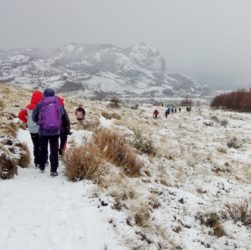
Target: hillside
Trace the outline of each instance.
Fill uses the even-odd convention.
[[[37,88],[47,85],[53,86],[60,92],[69,94],[102,99],[108,98],[115,95],[121,98],[144,98],[148,99],[155,98],[178,97],[189,95],[195,97],[206,96],[212,94],[208,86],[196,82],[182,75],[169,73],[164,59],[155,47],[141,43],[135,44],[128,48],[123,49],[112,45],[103,44],[99,45],[91,45],[75,44],[71,43],[54,50],[42,50],[29,48],[25,49],[17,49],[0,52],[0,81],[24,85]]]
[[[22,249],[71,249],[106,250],[132,249],[136,250],[179,249],[222,249],[226,250],[239,249],[250,249],[251,243],[251,167],[250,163],[251,147],[251,130],[250,115],[246,113],[229,112],[218,110],[212,110],[206,106],[195,106],[189,114],[184,108],[180,112],[164,117],[165,107],[146,105],[140,105],[136,110],[125,104],[118,108],[108,107],[109,102],[85,100],[67,96],[64,101],[71,120],[73,133],[68,140],[68,149],[77,144],[85,144],[103,128],[120,133],[130,142],[134,141],[138,130],[144,141],[150,140],[156,154],[143,153],[130,143],[131,149],[144,164],[138,177],[129,177],[121,168],[104,158],[102,162],[102,171],[98,176],[98,180],[69,181],[64,174],[64,166],[61,161],[58,177],[53,178],[49,176],[49,169],[42,175],[31,162],[28,168],[18,167],[18,174],[9,180],[0,180],[0,233],[1,237],[0,248],[5,250]],[[0,120],[1,124],[0,155],[7,151],[4,142],[8,133],[7,126],[12,122],[18,123],[15,117],[20,109],[28,103],[31,95],[30,90],[15,86],[0,85]],[[78,103],[83,103],[87,113],[84,128],[79,128],[75,122],[74,111]],[[27,130],[20,126],[16,136],[19,141],[27,143],[31,151],[31,144]],[[160,112],[160,116],[156,121],[152,117],[152,111],[157,108]],[[15,152],[8,152],[12,157],[16,157]],[[116,118],[106,119],[109,115]]]

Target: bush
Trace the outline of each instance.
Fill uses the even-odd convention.
[[[230,205],[230,204],[225,205],[227,211],[222,213],[223,217],[227,218],[231,218],[236,224],[239,220],[240,221],[246,226],[247,226],[251,227],[251,210],[249,210],[248,205],[247,203],[244,203],[240,204],[234,204]]]
[[[251,90],[247,91],[246,91],[243,89],[236,91],[219,95],[215,97],[212,101],[210,105],[213,108],[224,108],[237,111],[247,112],[251,111]]]
[[[196,216],[196,220],[197,218],[203,226],[204,225],[213,229],[213,235],[219,238],[220,237],[225,236],[226,234],[221,224],[220,223],[220,217],[215,213],[209,213],[207,214],[200,214]]]
[[[236,137],[232,137],[227,143],[227,145],[229,148],[233,148],[238,149],[242,146],[241,145],[238,141]]]
[[[0,154],[0,178],[5,179],[9,179],[15,177],[13,176],[17,174],[17,167],[14,161],[10,158],[3,152],[1,153]]]
[[[20,144],[16,146],[19,146],[21,150],[20,155],[20,157],[18,161],[18,165],[23,168],[27,168],[29,166],[30,162],[30,153],[27,145],[25,144],[20,143]]]
[[[132,150],[129,145],[125,137],[115,132],[112,132],[108,130],[101,130],[95,135],[94,142],[97,145],[101,152],[101,155],[105,158],[112,163],[113,163],[118,166],[122,167],[125,173],[130,176],[139,176],[140,174],[140,170],[143,166],[143,163],[139,160],[138,160],[136,155]]]
[[[97,147],[93,144],[87,144],[87,145],[79,147],[75,146],[71,148],[66,151],[63,158],[63,162],[65,166],[65,174],[68,178],[69,180],[73,181],[77,181],[85,179],[93,180],[97,180],[96,179],[98,175],[97,173],[101,165],[101,160],[99,156],[99,151]]]
[[[107,119],[114,119],[112,118],[119,120],[121,119],[121,116],[118,114],[114,113],[110,113],[103,111],[102,111],[101,115]]]
[[[142,133],[138,130],[134,130],[134,134],[135,136],[133,142],[133,146],[142,153],[155,156],[156,154],[156,149],[155,149],[151,140],[143,138]]]
[[[110,102],[108,106],[111,108],[120,108],[120,104],[121,102],[118,98],[114,97],[110,100]]]

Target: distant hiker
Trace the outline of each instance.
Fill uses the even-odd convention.
[[[33,111],[32,116],[33,121],[39,124],[40,144],[40,164],[39,169],[40,167],[41,172],[44,172],[46,160],[46,153],[48,150],[48,142],[50,146],[50,158],[51,172],[51,176],[57,176],[58,174],[57,170],[58,166],[58,152],[59,144],[58,140],[60,133],[62,124],[62,120],[65,114],[62,106],[60,105],[58,97],[55,96],[55,91],[51,88],[47,88],[44,92],[44,96],[41,102],[40,101]]]
[[[79,104],[78,108],[75,110],[75,115],[79,123],[79,125],[83,126],[83,121],[85,117],[86,111],[85,113],[85,109],[84,109],[82,104]]]
[[[191,112],[191,106],[187,106],[186,109],[187,112]]]
[[[165,112],[165,117],[167,118],[170,113],[170,108],[167,108]]]
[[[64,107],[64,99],[62,97],[58,96],[59,101],[61,106],[63,107],[64,111],[64,119],[62,119],[62,125],[60,133],[60,143],[58,151],[59,155],[63,155],[64,152],[66,148],[66,146],[68,135],[69,135],[73,134],[70,131],[70,121],[67,113]]]
[[[157,118],[159,114],[159,112],[156,108],[153,113],[153,118],[156,119],[157,119]]]
[[[181,112],[181,108],[179,106],[179,112]]]
[[[34,164],[35,164],[36,167],[39,167],[40,160],[40,151],[39,146],[40,148],[39,137],[39,127],[32,119],[32,113],[38,103],[42,100],[43,96],[43,94],[41,91],[37,90],[32,93],[30,104],[27,105],[26,108],[21,110],[18,115],[18,118],[25,123],[30,133],[33,145]]]

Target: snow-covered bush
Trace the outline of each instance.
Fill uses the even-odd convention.
[[[230,148],[232,148],[239,149],[241,146],[240,142],[239,142],[235,136],[233,137],[227,142],[227,146]]]
[[[88,145],[80,146],[81,147],[74,146],[66,151],[64,155],[63,162],[65,166],[65,174],[68,178],[69,180],[73,181],[77,181],[85,179],[93,180],[97,180],[96,179],[98,175],[97,172],[100,167],[101,163],[101,160],[99,156],[99,151],[97,147],[93,144],[86,144]]]
[[[196,217],[196,219],[198,219],[202,225],[204,225],[213,229],[212,234],[218,238],[226,235],[225,231],[223,227],[220,222],[220,218],[218,214],[214,213],[210,213],[204,214],[199,213]]]
[[[108,130],[103,129],[103,130],[98,131],[94,138],[94,142],[98,147],[100,150],[101,155],[107,160],[116,165],[122,167],[122,168],[127,175],[132,176],[138,176],[140,175],[140,171],[143,166],[143,162],[138,159],[136,154],[134,153],[132,148],[129,146],[128,142],[125,137],[115,132]]]
[[[142,153],[149,155],[155,156],[156,154],[156,149],[153,145],[153,142],[149,139],[144,138],[139,130],[134,130],[134,139],[132,143],[134,147]]]
[[[17,166],[15,162],[8,156],[7,156],[6,152],[2,151],[0,151],[0,178],[5,179],[9,179],[15,177],[13,176],[17,174]]]
[[[18,160],[18,165],[23,168],[27,168],[29,166],[30,162],[30,153],[27,145],[23,143],[20,143],[15,146],[18,146],[20,149],[20,158]]]

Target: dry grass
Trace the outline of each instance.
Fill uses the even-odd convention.
[[[115,119],[120,120],[121,118],[121,116],[119,114],[115,113],[110,113],[103,111],[102,110],[101,115],[107,119]]]
[[[140,175],[140,171],[143,166],[143,163],[138,159],[136,155],[130,147],[125,137],[115,132],[103,129],[103,130],[98,131],[94,138],[94,142],[98,147],[100,150],[101,154],[104,158],[110,162],[116,164],[114,165],[122,167],[126,175],[131,176],[131,177]]]
[[[196,216],[196,220],[197,218],[203,226],[204,225],[213,229],[213,235],[219,238],[225,236],[226,236],[225,230],[224,229],[220,222],[220,217],[215,213],[209,213],[207,214],[200,214]]]
[[[149,155],[155,156],[157,152],[154,146],[153,147],[153,142],[149,139],[147,139],[143,138],[142,133],[138,130],[134,130],[134,139],[132,143],[135,148],[142,153]]]
[[[122,106],[120,104],[121,102],[118,98],[114,97],[110,100],[110,104],[109,102],[108,107],[113,108],[119,108]]]
[[[3,109],[5,108],[5,104],[3,100],[0,99],[0,108]]]
[[[5,124],[3,127],[5,134],[12,135],[10,136],[16,137],[18,129],[18,127],[16,123],[12,122]]]
[[[7,157],[5,153],[1,153],[0,156],[0,178],[5,179],[9,179],[15,177],[13,176],[17,174],[17,167],[15,163],[11,158]]]
[[[87,144],[87,145],[79,147],[75,146],[67,150],[64,155],[63,162],[66,168],[65,169],[65,174],[68,178],[69,180],[73,181],[77,181],[85,179],[93,180],[96,181],[98,176],[98,171],[101,165],[101,160],[99,156],[99,151],[97,147],[93,144]]]
[[[20,153],[20,159],[18,161],[18,165],[23,168],[27,168],[29,166],[30,162],[30,153],[27,145],[25,144],[20,143],[21,152]]]
[[[231,218],[236,224],[239,220],[240,221],[246,226],[247,226],[251,227],[251,211],[249,208],[247,203],[244,203],[240,204],[229,204],[225,205],[226,209],[226,211],[222,213],[222,216],[225,218]]]
[[[239,149],[241,147],[241,143],[239,142],[235,136],[233,137],[227,142],[227,146],[230,148]]]
[[[136,225],[141,227],[145,227],[149,225],[150,213],[150,211],[147,205],[143,203],[141,204],[137,207],[135,209],[134,213],[134,217]]]

